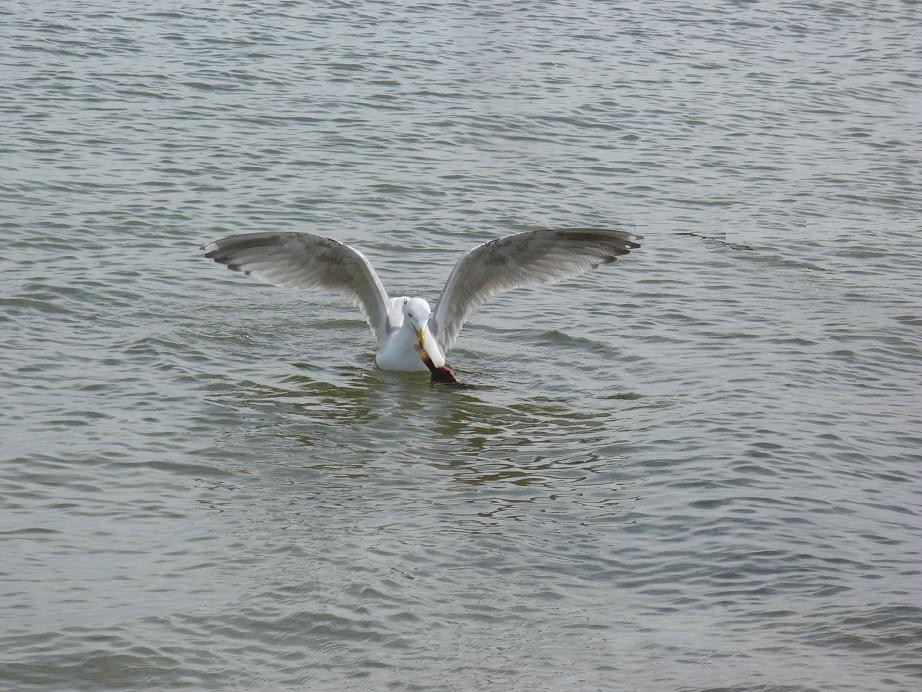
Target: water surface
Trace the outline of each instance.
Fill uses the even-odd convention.
[[[649,8],[578,0],[565,3],[153,3],[15,3],[0,11],[0,107],[6,124],[0,146],[0,364],[0,543],[0,686],[11,689],[193,688],[228,689],[917,689],[922,677],[919,533],[922,363],[920,10],[915,4],[668,3]],[[622,261],[557,286],[507,293],[475,313],[448,360],[473,389],[453,389],[373,367],[374,345],[359,313],[335,296],[262,287],[201,258],[199,244],[240,231],[310,231],[353,243],[370,257],[390,292],[436,299],[455,258],[472,246],[504,233],[554,226],[618,227],[647,236],[643,247]]]

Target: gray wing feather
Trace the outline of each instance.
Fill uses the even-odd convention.
[[[201,247],[206,251],[205,256],[234,270],[278,286],[311,288],[318,287],[331,289],[348,298],[361,309],[380,345],[386,340],[390,327],[387,311],[388,297],[382,283],[366,258],[354,248],[332,239],[306,233],[254,233],[227,237]]]
[[[611,230],[574,228],[570,229],[542,230],[519,233],[487,242],[468,251],[455,265],[443,290],[434,317],[436,338],[445,353],[451,348],[469,314],[477,307],[499,293],[529,285],[558,281],[585,271],[604,263],[609,263],[639,247],[642,236]]]

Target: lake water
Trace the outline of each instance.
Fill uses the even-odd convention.
[[[236,2],[10,2],[0,7],[0,365],[0,689],[18,689],[817,690],[908,690],[922,687],[922,44],[918,3],[609,3],[574,0],[548,3]],[[421,295],[434,303],[456,257],[479,242],[521,230],[565,226],[614,227],[645,235],[644,247],[617,263],[560,284],[504,294],[474,314],[449,358],[468,390],[375,369],[373,341],[358,312],[333,295],[262,286],[201,258],[199,244],[242,231],[310,231],[353,243],[371,259],[392,295]]]

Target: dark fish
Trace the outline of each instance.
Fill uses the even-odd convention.
[[[416,349],[422,361],[430,371],[432,381],[436,382],[452,384],[461,384],[455,374],[447,365],[439,367],[434,364],[427,351],[423,347],[421,336]]]
[[[438,382],[452,384],[461,384],[454,373],[448,366],[438,367],[430,366],[431,378],[432,382]]]

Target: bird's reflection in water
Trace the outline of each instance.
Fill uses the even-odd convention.
[[[449,477],[461,487],[540,488],[541,496],[556,486],[600,482],[618,468],[620,461],[593,450],[610,449],[625,441],[616,439],[618,422],[611,406],[591,412],[564,397],[559,399],[537,396],[519,403],[505,404],[490,401],[492,395],[502,389],[500,385],[481,384],[473,388],[460,388],[429,382],[428,373],[398,373],[360,367],[336,367],[313,373],[309,365],[300,364],[295,372],[279,378],[273,383],[248,381],[239,383],[235,395],[237,405],[260,412],[258,433],[288,440],[311,452],[297,457],[297,464],[336,475],[361,476],[381,473],[369,467],[382,462],[407,466],[423,464],[451,473]]]

